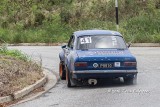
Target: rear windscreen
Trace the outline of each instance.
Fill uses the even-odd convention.
[[[78,50],[89,49],[126,49],[126,45],[122,37],[120,36],[116,36],[96,35],[98,36],[94,35],[96,36],[82,36],[78,38],[78,42],[77,47]]]

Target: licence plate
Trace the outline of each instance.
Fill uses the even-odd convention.
[[[100,68],[112,68],[113,66],[114,65],[110,63],[106,63],[104,64],[100,64]]]

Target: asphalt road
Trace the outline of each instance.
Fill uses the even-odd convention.
[[[93,87],[84,86],[84,87],[67,88],[65,81],[60,80],[55,87],[45,94],[38,98],[34,100],[17,105],[14,107],[160,107],[160,81],[160,48],[140,47],[136,47],[134,48],[130,48],[131,52],[135,55],[138,61],[138,84],[136,85],[126,85],[121,81],[105,81],[101,85]],[[60,47],[9,47],[19,49],[31,56],[33,59],[37,60],[42,59],[43,65],[43,67],[49,68],[53,71],[58,73],[58,66],[59,62],[58,55],[61,49]]]

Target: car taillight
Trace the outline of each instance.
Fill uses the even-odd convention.
[[[133,67],[137,66],[137,62],[124,62],[124,66],[129,66]]]
[[[75,67],[87,67],[87,62],[76,62],[75,65]]]

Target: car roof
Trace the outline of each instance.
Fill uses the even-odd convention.
[[[116,36],[122,36],[119,32],[110,30],[80,30],[82,31],[78,31],[74,32],[74,35],[78,37],[80,36],[84,36],[88,35],[92,36],[93,35],[104,35],[109,36],[107,35],[113,36],[111,35]]]

